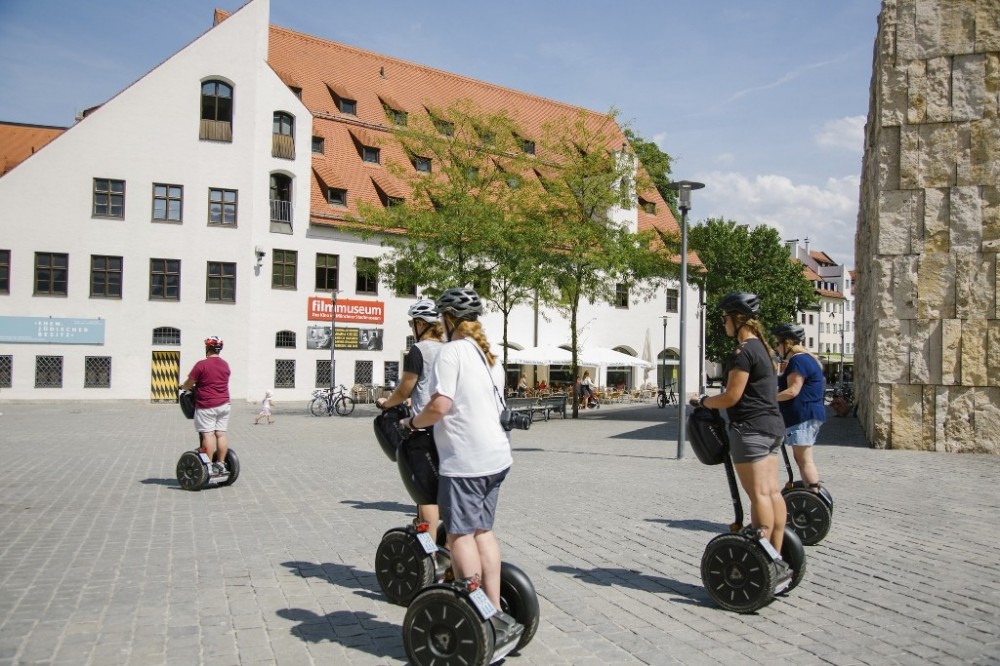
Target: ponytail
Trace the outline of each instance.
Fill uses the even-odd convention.
[[[490,345],[485,333],[480,322],[467,320],[460,320],[454,330],[460,332],[464,336],[470,338],[475,341],[482,351],[486,359],[489,366],[494,366],[496,362],[496,357],[490,352]]]

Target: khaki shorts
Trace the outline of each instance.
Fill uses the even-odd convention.
[[[202,409],[195,409],[194,422],[197,432],[203,433],[216,431],[223,432],[227,431],[231,409],[231,405],[228,403],[217,407]]]

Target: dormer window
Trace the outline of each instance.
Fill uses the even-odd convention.
[[[398,126],[407,126],[408,122],[408,116],[407,112],[387,107],[386,111],[388,119],[394,124]]]
[[[336,107],[342,114],[356,116],[357,114],[357,104],[356,97],[350,93],[344,86],[326,84]]]
[[[328,203],[332,205],[346,207],[347,205],[347,190],[345,189],[332,187],[328,189]]]
[[[312,153],[323,154],[325,151],[325,141],[324,137],[318,136],[312,136]]]
[[[454,137],[454,123],[438,118],[434,118],[433,123],[439,134],[449,137]]]
[[[432,173],[432,162],[430,158],[418,156],[412,156],[412,162],[414,167],[417,172],[426,173]]]
[[[376,164],[380,164],[380,150],[381,149],[369,146],[362,146],[362,158],[364,162]]]
[[[340,99],[338,106],[340,113],[347,115],[357,115],[357,104],[356,100],[348,99]]]
[[[650,214],[656,214],[656,206],[655,202],[649,201],[644,199],[640,197],[639,202],[640,207],[645,213]]]
[[[536,155],[536,146],[534,140],[525,139],[521,139],[521,147],[523,152],[530,155]]]

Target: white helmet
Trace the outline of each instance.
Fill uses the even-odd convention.
[[[408,316],[412,319],[420,319],[429,323],[435,323],[439,321],[439,315],[435,304],[432,300],[422,299],[413,304],[408,311]]]

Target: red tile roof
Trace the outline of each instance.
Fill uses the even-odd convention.
[[[0,176],[2,176],[64,132],[67,128],[4,122],[0,122]]]

